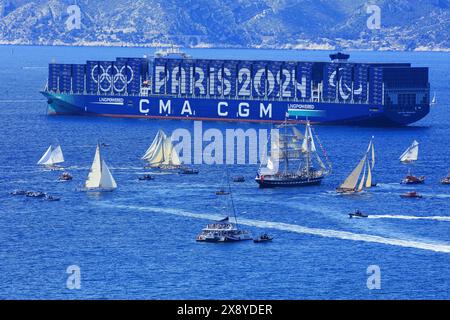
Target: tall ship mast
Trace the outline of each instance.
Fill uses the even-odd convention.
[[[279,136],[274,139],[271,146],[270,155],[267,161],[267,165],[260,168],[255,179],[261,188],[282,187],[289,187],[318,185],[331,171],[331,165],[327,159],[328,166],[323,162],[319,154],[309,120],[306,124],[304,136],[295,125],[289,124],[286,119],[284,124],[279,127]],[[321,151],[326,155],[325,151]]]
[[[42,92],[48,103],[48,115],[88,115],[137,118],[256,122],[282,124],[286,113],[292,114],[291,122],[304,124],[309,119],[312,123],[384,126],[401,126],[416,122],[428,114],[432,103],[430,95],[429,70],[425,67],[414,67],[409,63],[352,62],[349,55],[339,53],[330,55],[331,61],[304,61],[300,59],[286,60],[264,60],[198,59],[173,48],[166,51],[158,51],[153,58],[143,57],[119,57],[112,61],[91,60],[76,64],[50,63],[47,84]]]

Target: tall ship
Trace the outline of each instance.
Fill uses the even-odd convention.
[[[49,64],[48,82],[42,93],[47,99],[49,114],[144,118],[283,123],[286,113],[290,113],[290,122],[303,123],[344,124],[382,126],[401,126],[413,123],[423,118],[429,113],[431,102],[427,67],[414,67],[409,63],[353,63],[348,55],[340,53],[330,55],[331,61],[313,62],[301,61],[196,59],[177,50],[156,53],[154,57],[132,58],[120,57],[113,61],[88,61],[83,64]]]
[[[294,125],[287,123],[287,119],[284,124],[279,127],[279,132],[272,143],[269,157],[266,165],[260,168],[255,180],[261,188],[286,187],[308,186],[320,184],[325,177],[331,173],[331,165],[327,158],[327,165],[322,161],[317,149],[310,123],[307,122],[304,136]],[[327,154],[322,150],[325,156]]]

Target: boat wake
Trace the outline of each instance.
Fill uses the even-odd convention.
[[[412,220],[426,220],[445,221],[450,222],[450,217],[446,216],[415,216],[395,215],[371,215],[367,218],[372,219],[391,219]]]
[[[450,244],[444,244],[400,239],[364,234],[360,234],[344,231],[327,229],[311,228],[293,224],[267,221],[240,218],[239,223],[243,225],[260,228],[271,229],[296,233],[301,234],[305,234],[337,239],[375,243],[402,247],[419,249],[424,250],[443,253],[450,253]],[[184,210],[171,208],[148,207],[128,205],[117,205],[105,202],[96,203],[101,206],[113,207],[120,209],[129,209],[156,213],[160,213],[205,220],[221,220],[223,216],[211,214],[204,214],[189,212]]]

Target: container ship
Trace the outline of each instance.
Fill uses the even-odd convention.
[[[88,61],[84,64],[49,64],[48,82],[42,93],[48,100],[48,114],[143,118],[282,123],[289,115],[289,121],[296,123],[346,124],[380,126],[401,126],[413,123],[425,117],[430,112],[430,90],[427,67],[412,67],[410,63],[357,63],[349,61],[350,56],[342,53],[330,54],[331,61],[322,62],[196,59],[177,50],[156,53],[153,58],[118,58],[114,61]]]

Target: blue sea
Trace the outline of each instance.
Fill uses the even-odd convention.
[[[169,132],[178,128],[193,129],[193,122],[97,118],[69,116],[46,116],[46,102],[39,92],[45,86],[48,62],[82,63],[90,59],[101,60],[124,56],[152,55],[152,49],[128,48],[0,46],[1,65],[0,74],[0,299],[446,299],[450,298],[450,187],[439,184],[450,168],[450,53],[350,52],[354,61],[412,62],[416,66],[429,66],[432,90],[437,92],[438,103],[427,117],[414,125],[402,128],[379,128],[328,126],[314,127],[333,164],[333,172],[321,186],[307,188],[260,190],[254,180],[258,165],[227,166],[231,176],[244,175],[247,182],[231,184],[240,225],[255,235],[266,231],[276,237],[272,243],[203,244],[195,242],[195,237],[209,221],[231,214],[224,199],[214,194],[222,186],[225,167],[221,165],[199,165],[200,175],[157,174],[155,181],[141,182],[136,179],[145,172],[140,159],[159,128]],[[376,162],[375,177],[379,186],[356,196],[339,196],[334,191],[361,158],[372,136],[375,137]],[[186,51],[196,57],[270,59],[327,60],[329,52],[315,51],[247,50],[203,49]],[[119,185],[115,192],[102,194],[87,194],[76,190],[86,179],[93,158],[97,141],[107,143],[103,155]],[[74,182],[62,183],[57,181],[60,172],[42,170],[36,163],[49,145],[56,141],[60,142],[66,159],[65,165],[74,176]],[[413,188],[399,184],[409,169],[397,160],[414,139],[420,142],[419,161],[412,166],[413,173],[427,176],[427,184]],[[15,189],[44,191],[61,198],[60,202],[50,202],[8,194]],[[212,122],[203,124],[205,129],[270,129],[266,124],[228,124]],[[381,289],[369,290],[367,268],[374,265],[380,268]],[[69,289],[67,268],[74,265],[80,268],[81,289]],[[400,194],[415,189],[425,197],[421,200],[401,199]],[[357,208],[371,215],[368,219],[349,219],[348,214]]]

